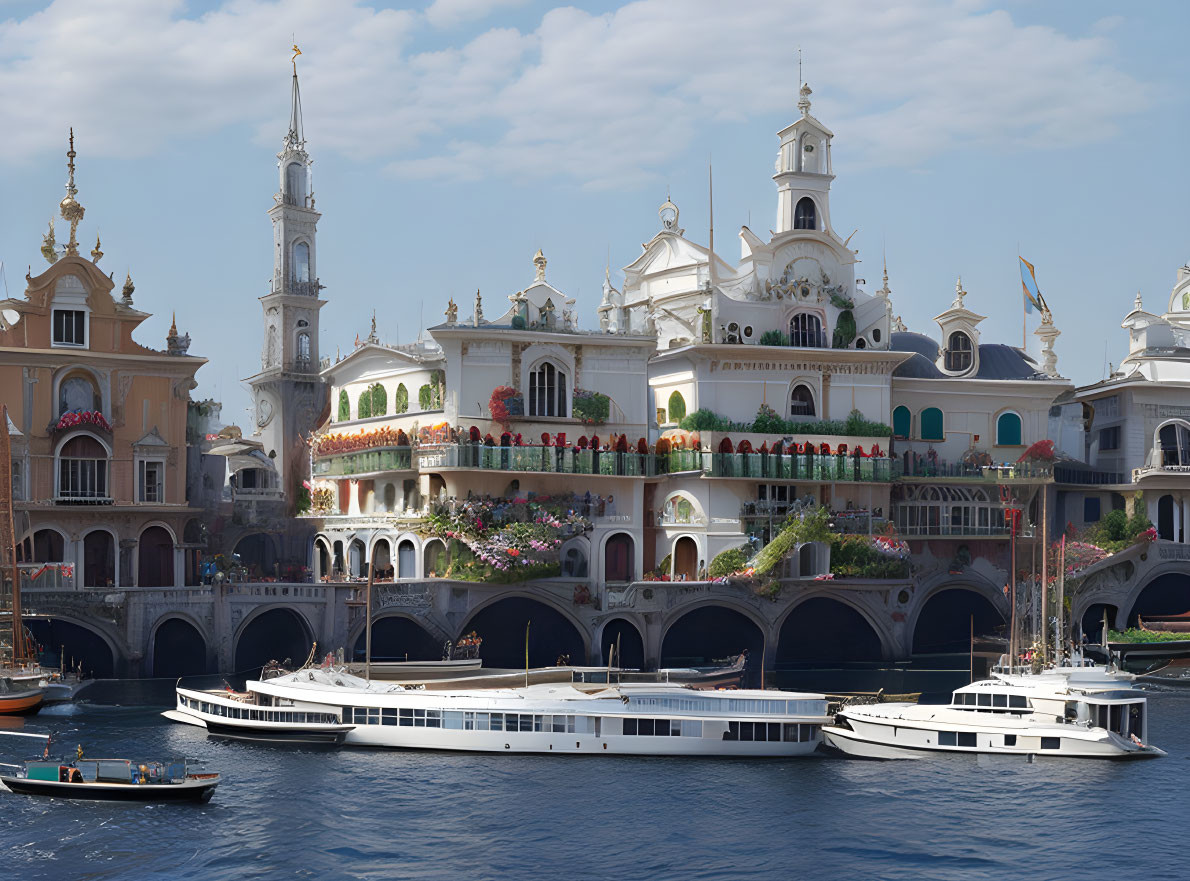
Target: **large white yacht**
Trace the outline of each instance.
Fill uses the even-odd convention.
[[[212,733],[244,738],[416,749],[533,753],[730,756],[792,756],[813,753],[821,740],[821,727],[830,721],[824,695],[756,690],[697,690],[680,684],[646,683],[587,685],[567,682],[481,689],[473,683],[435,683],[430,687],[368,681],[338,668],[306,668],[265,680],[247,682],[247,692],[189,690],[178,686],[176,708],[165,713],[175,721],[206,727]]]
[[[1131,687],[1129,675],[1096,664],[1047,668],[1037,674],[1021,671],[999,673],[956,690],[949,705],[890,703],[847,707],[838,713],[835,725],[824,728],[824,743],[848,755],[872,758],[919,758],[944,753],[987,753],[1017,755],[1104,758],[1139,758],[1165,755],[1164,751],[1147,744],[1147,701],[1143,692]]]

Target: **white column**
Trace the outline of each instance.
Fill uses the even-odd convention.
[[[1183,497],[1180,504],[1182,515],[1182,523],[1185,530],[1180,540],[1185,543],[1190,543],[1190,527],[1185,526],[1190,523],[1190,498]]]

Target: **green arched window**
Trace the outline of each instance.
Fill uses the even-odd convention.
[[[675,390],[670,396],[668,400],[668,422],[673,423],[677,423],[684,419],[687,413],[686,404],[682,395]]]
[[[357,404],[357,419],[365,419],[371,417],[371,389],[365,389],[360,395]]]
[[[370,388],[371,402],[371,412],[372,416],[382,416],[387,414],[387,393],[382,384],[376,383]]]
[[[943,413],[939,408],[931,407],[923,410],[920,415],[920,434],[922,440],[933,441],[944,441],[944,432]]]
[[[338,403],[338,408],[337,421],[342,422],[350,421],[351,417],[351,411],[350,400],[346,389],[341,389],[339,394]]]
[[[1011,412],[1004,412],[997,418],[996,427],[996,446],[1022,446],[1022,421],[1018,414]]]
[[[397,387],[394,397],[394,414],[402,414],[408,411],[409,397],[405,384],[401,383]]]
[[[897,406],[893,412],[893,436],[900,438],[908,438],[911,433],[911,412],[906,406]]]

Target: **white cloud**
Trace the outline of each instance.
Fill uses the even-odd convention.
[[[73,123],[88,153],[127,156],[154,153],[173,141],[235,124],[255,124],[262,139],[278,139],[284,128],[286,48],[294,31],[305,54],[300,59],[308,134],[315,148],[380,159],[398,174],[463,179],[489,174],[560,175],[590,186],[627,186],[692,145],[702,127],[781,113],[791,119],[796,98],[796,46],[806,49],[806,74],[816,88],[814,113],[834,129],[853,161],[920,168],[931,158],[959,146],[1046,148],[1109,138],[1119,113],[1144,106],[1146,88],[1111,65],[1112,43],[1103,33],[1075,37],[1047,27],[1016,25],[1008,13],[937,0],[881,8],[863,0],[725,3],[720,0],[640,0],[600,16],[569,7],[550,10],[531,33],[496,27],[467,41],[430,51],[417,45],[427,26],[441,27],[494,11],[505,0],[437,0],[423,13],[308,0],[233,0],[198,18],[188,18],[181,0],[132,0],[119,4],[58,0],[39,13],[0,23],[0,161],[19,161],[60,146],[66,126]]]
[[[485,18],[498,9],[523,5],[528,0],[434,0],[426,10],[426,20],[435,28],[450,28],[466,22]]]

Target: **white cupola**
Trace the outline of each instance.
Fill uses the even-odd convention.
[[[780,145],[774,180],[778,185],[777,234],[798,230],[814,230],[831,233],[829,206],[829,188],[833,178],[830,151],[832,133],[809,113],[811,88],[806,84],[802,84],[797,105],[801,116],[779,133]]]

